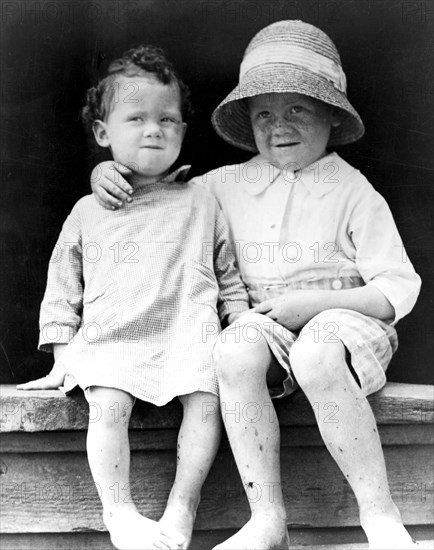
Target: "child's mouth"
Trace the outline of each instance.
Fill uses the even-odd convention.
[[[285,143],[280,143],[273,146],[281,148],[288,147],[292,147],[300,144],[298,143],[300,142],[289,142]]]

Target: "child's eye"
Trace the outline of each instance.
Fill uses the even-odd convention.
[[[174,117],[169,117],[169,116],[167,117],[163,117],[161,120],[162,122],[167,123],[174,123],[174,124],[178,123],[178,119]]]
[[[290,108],[290,113],[293,114],[299,113],[303,111],[303,107],[301,106],[297,106],[297,105]]]
[[[268,111],[262,111],[258,113],[257,116],[260,119],[266,119],[270,117],[271,115],[272,114]]]
[[[136,122],[137,121],[141,121],[141,122],[145,119],[141,116],[137,115],[137,116],[130,117],[130,119],[128,120]]]

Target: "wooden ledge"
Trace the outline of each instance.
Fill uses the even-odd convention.
[[[89,420],[88,406],[81,390],[69,397],[58,390],[20,391],[13,385],[0,385],[0,431],[7,432],[86,431]],[[389,382],[382,390],[369,397],[378,425],[401,424],[434,424],[434,386],[393,383]],[[315,416],[321,422],[337,422],[339,417],[339,403],[319,403],[312,409],[303,393],[299,391],[285,399],[274,402],[281,427],[304,426],[316,426]],[[179,427],[182,415],[181,404],[175,400],[164,407],[158,407],[142,402],[136,402],[130,424],[130,429],[166,429]],[[265,405],[252,403],[243,406],[239,404],[231,408],[222,405],[222,414],[248,417],[252,422],[257,421],[260,415],[267,415],[271,413]],[[203,421],[217,413],[211,403],[205,403],[203,409]],[[90,416],[93,421],[97,421],[100,413],[96,405],[91,405]],[[120,412],[114,403],[113,414],[118,416]]]

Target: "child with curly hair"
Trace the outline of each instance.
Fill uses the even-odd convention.
[[[218,416],[202,422],[202,404],[218,406],[218,385],[212,362],[212,347],[223,320],[230,323],[248,307],[248,298],[232,256],[228,228],[216,199],[203,187],[185,182],[186,166],[171,173],[170,168],[178,157],[186,129],[184,118],[190,108],[187,89],[159,48],[141,46],[126,53],[110,65],[107,76],[89,90],[82,117],[100,147],[110,148],[114,161],[130,167],[133,202],[125,209],[111,213],[100,206],[91,194],[77,202],[64,224],[50,262],[47,287],[41,307],[39,349],[54,352],[55,365],[47,377],[17,386],[23,390],[56,388],[64,384],[68,390],[77,382],[85,392],[86,400],[100,412],[98,421],[89,423],[87,445],[89,465],[103,505],[103,518],[114,545],[120,549],[185,548],[189,545],[201,488],[213,461],[220,439],[221,421]],[[133,503],[129,487],[130,465],[128,426],[132,408],[136,398],[161,406],[178,396],[185,410],[178,438],[178,458],[176,476],[163,517],[158,523],[142,516]],[[111,488],[115,485],[124,493],[115,502]]]

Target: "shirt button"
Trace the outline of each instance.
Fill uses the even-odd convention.
[[[273,229],[277,226],[274,224],[273,224],[269,227],[272,229]]]
[[[332,285],[331,285],[334,290],[340,290],[342,287],[342,283],[339,279],[335,279],[334,281],[333,279]]]

